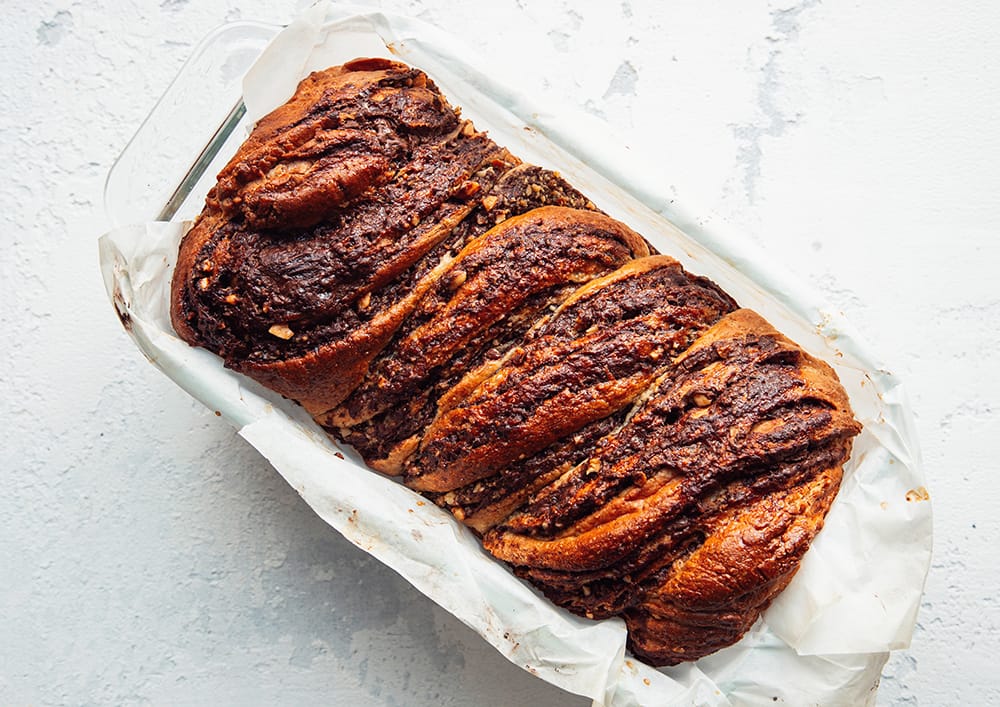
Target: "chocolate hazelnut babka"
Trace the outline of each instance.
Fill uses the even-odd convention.
[[[228,366],[299,402],[332,436],[355,447],[369,465],[430,498],[481,537],[485,548],[560,606],[587,618],[623,617],[634,654],[657,666],[693,660],[738,640],[793,575],[831,505],[858,426],[834,370],[790,341],[707,279],[687,272],[670,256],[658,254],[643,237],[605,214],[556,173],[521,161],[461,117],[423,72],[391,60],[361,59],[308,76],[288,102],[261,120],[219,177],[202,213],[181,243],[171,301],[172,324],[184,341],[215,351]]]

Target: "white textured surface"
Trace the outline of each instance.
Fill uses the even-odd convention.
[[[7,490],[0,498],[0,704],[173,702],[499,705],[580,703],[507,664],[475,636],[388,571],[329,531],[237,435],[170,384],[133,350],[106,300],[97,271],[95,237],[105,228],[100,191],[109,165],[197,41],[210,26],[241,17],[286,22],[296,11],[292,1],[70,3],[49,0],[6,9],[0,40],[0,155],[13,177],[0,186],[0,216],[9,245],[0,258],[0,315],[4,336],[2,435]],[[681,194],[725,215],[780,260],[814,283],[859,326],[907,384],[915,405],[936,517],[936,553],[913,646],[890,659],[879,697],[883,704],[988,704],[1000,701],[992,660],[1000,631],[995,555],[1000,388],[1000,289],[992,273],[1000,259],[1000,132],[993,123],[1000,104],[1000,6],[984,0],[936,8],[905,2],[572,2],[385,2],[385,8],[419,16],[477,45],[484,55],[514,68],[527,85],[602,116],[662,164],[663,175]]]

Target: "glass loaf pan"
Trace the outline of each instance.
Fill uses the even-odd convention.
[[[594,117],[565,110],[554,112],[499,77],[497,67],[481,67],[477,58],[454,39],[412,19],[375,12],[314,7],[287,28],[245,21],[223,26],[206,37],[112,167],[104,198],[109,219],[118,229],[102,238],[102,266],[116,307],[141,350],[183,388],[226,417],[259,450],[329,524],[387,564],[483,636],[512,661],[556,685],[606,704],[730,704],[730,698],[868,702],[888,650],[905,647],[912,631],[930,551],[930,504],[905,502],[907,492],[922,485],[910,413],[899,386],[840,315],[827,309],[817,295],[704,211],[670,200],[660,186],[672,183],[644,165]],[[552,606],[481,551],[473,537],[446,514],[394,482],[367,470],[348,449],[343,456],[295,405],[225,369],[213,355],[191,349],[172,336],[166,314],[169,271],[185,221],[197,215],[216,174],[244,140],[255,120],[288,98],[301,76],[359,56],[388,56],[424,69],[463,114],[522,159],[557,170],[606,212],[628,224],[691,271],[714,279],[743,305],[756,310],[803,347],[835,366],[863,426],[837,502],[795,579],[742,642],[691,665],[657,671],[623,655],[624,628],[619,620],[587,622]]]

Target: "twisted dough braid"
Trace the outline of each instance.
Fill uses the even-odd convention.
[[[692,275],[625,225],[605,215],[556,173],[522,162],[458,115],[423,72],[393,61],[363,58],[307,77],[289,102],[264,118],[221,173],[198,220],[181,243],[171,299],[172,324],[182,339],[220,354],[227,364],[303,405],[327,431],[356,448],[369,464],[425,494],[481,536],[485,548],[560,606],[589,618],[624,617],[632,652],[657,666],[692,660],[737,641],[793,575],[832,502],[858,426],[833,369],[809,355],[706,278]]]

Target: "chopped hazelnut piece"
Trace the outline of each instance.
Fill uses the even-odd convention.
[[[225,302],[231,305],[236,304],[238,300],[237,294],[228,294],[225,298]]]
[[[701,393],[697,393],[692,396],[692,401],[699,407],[708,407],[711,403],[711,399],[707,396]]]
[[[199,289],[204,291],[208,289],[210,285],[210,281],[208,277],[204,277],[199,279],[197,285]]]
[[[470,198],[476,194],[482,189],[478,182],[469,180],[464,183],[459,190],[461,196],[466,199]]]
[[[358,305],[359,309],[364,310],[368,308],[371,302],[371,292],[367,292],[362,295],[358,301]]]
[[[449,286],[449,290],[455,290],[462,286],[467,281],[467,272],[463,270],[456,270],[450,275]]]
[[[468,137],[472,137],[475,133],[475,129],[471,121],[466,121],[461,130],[462,135]]]
[[[491,195],[482,198],[482,204],[484,208],[488,211],[492,210],[498,201],[498,197]]]
[[[285,324],[275,324],[269,328],[268,332],[272,335],[283,340],[289,340],[294,336],[294,332]]]

